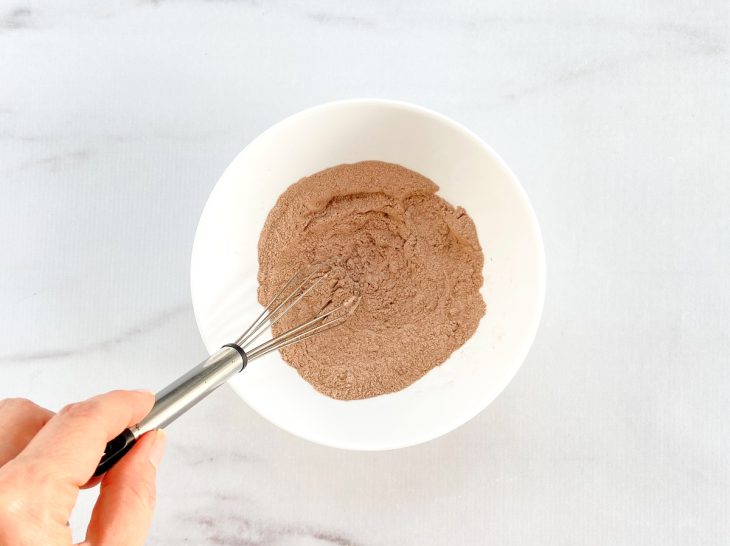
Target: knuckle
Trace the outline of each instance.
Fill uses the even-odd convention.
[[[14,468],[9,472],[7,466],[0,469],[0,544],[30,544],[28,516],[33,510],[33,499],[24,480],[24,472],[18,471]]]
[[[16,534],[15,523],[17,519],[13,513],[12,506],[9,500],[0,497],[0,539],[8,539]],[[9,541],[5,542],[0,542],[4,544],[12,544]]]
[[[98,415],[100,407],[98,402],[92,399],[87,401],[71,403],[63,407],[59,413],[59,416],[74,419],[94,419]]]
[[[30,400],[25,398],[9,398],[0,400],[0,411],[12,410],[17,411],[30,411],[39,407],[36,404]]]
[[[0,529],[6,521],[10,523],[17,514],[18,510],[24,506],[25,502],[22,494],[24,491],[21,486],[23,482],[19,482],[23,475],[18,476],[18,472],[8,472],[8,467],[4,467],[0,473]],[[10,462],[7,466],[13,466]]]
[[[7,516],[11,509],[13,503],[12,498],[9,493],[9,489],[8,484],[4,483],[5,480],[0,479],[0,528],[5,521]]]

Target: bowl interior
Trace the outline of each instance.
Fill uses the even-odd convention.
[[[402,447],[427,441],[456,428],[485,408],[504,388],[519,368],[535,335],[542,308],[544,292],[544,255],[539,229],[528,200],[515,177],[492,150],[466,129],[442,116],[419,107],[396,102],[363,100],[332,103],[301,112],[275,125],[245,148],[222,175],[206,205],[195,237],[191,269],[192,298],[199,331],[208,350],[212,352],[235,337],[257,316],[261,309],[256,300],[257,241],[267,214],[287,186],[305,176],[334,165],[372,159],[398,163],[430,178],[441,187],[439,194],[454,205],[462,205],[474,219],[485,256],[483,295],[488,309],[475,335],[447,361],[401,392],[359,401],[336,401],[318,393],[275,353],[255,362],[229,384],[258,413],[287,431],[318,443],[348,449],[375,450]]]

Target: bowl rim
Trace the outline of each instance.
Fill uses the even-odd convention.
[[[363,107],[378,106],[405,110],[434,119],[462,133],[476,144],[502,169],[509,175],[510,183],[517,191],[528,213],[530,231],[535,240],[537,248],[537,300],[531,320],[515,359],[516,364],[509,374],[505,375],[501,387],[495,390],[493,396],[486,396],[474,411],[464,413],[454,420],[439,427],[435,427],[430,434],[416,441],[408,440],[375,446],[334,441],[330,439],[291,430],[270,416],[261,412],[247,401],[234,385],[228,384],[238,397],[260,416],[280,429],[292,435],[316,444],[339,449],[355,451],[388,451],[424,444],[458,429],[470,421],[487,408],[505,389],[514,378],[526,359],[537,335],[544,308],[546,292],[546,258],[542,233],[534,210],[527,194],[515,173],[494,149],[479,136],[462,124],[445,115],[426,107],[400,100],[377,98],[348,98],[318,104],[293,113],[274,123],[246,144],[235,156],[221,174],[212,189],[202,209],[196,228],[191,251],[191,270],[202,219],[216,186],[243,153],[266,135],[285,123],[329,109],[345,106]],[[202,341],[202,333],[199,327],[200,322],[197,309],[193,303],[193,312],[198,330]],[[192,277],[191,273],[190,284],[191,298],[194,302]]]

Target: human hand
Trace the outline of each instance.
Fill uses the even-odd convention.
[[[67,523],[80,489],[95,485],[100,479],[90,480],[104,451],[106,443],[127,427],[139,422],[152,408],[155,394],[144,391],[114,391],[65,407],[57,415],[25,399],[0,400],[0,546],[66,546],[72,543],[71,530]],[[101,478],[100,493],[91,517],[83,546],[143,546],[154,507],[156,469],[161,459],[165,443],[163,430],[146,433],[123,458]]]

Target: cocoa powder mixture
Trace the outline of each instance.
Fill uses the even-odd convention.
[[[283,359],[317,390],[335,399],[349,400],[367,398],[403,389],[443,362],[474,333],[486,309],[481,293],[483,257],[473,222],[462,207],[455,208],[435,194],[439,187],[424,176],[398,165],[373,160],[335,166],[304,178],[287,188],[268,215],[259,242],[259,301],[265,305],[282,285],[303,266],[323,262],[332,264],[336,279],[327,289],[351,291],[357,285],[362,298],[354,312],[342,325],[282,350]],[[305,298],[296,311],[274,326],[275,335],[316,314],[321,302]]]

